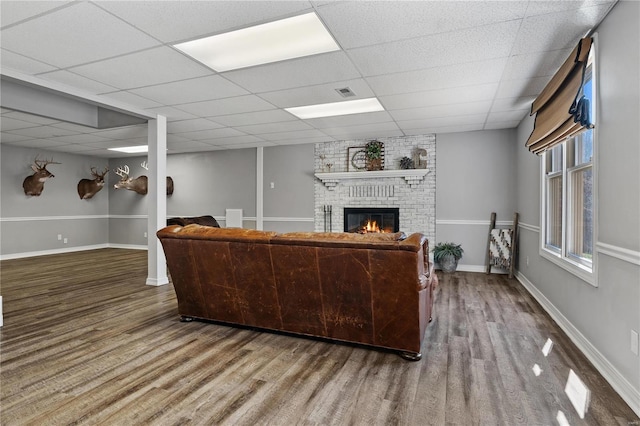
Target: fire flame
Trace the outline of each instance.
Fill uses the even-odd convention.
[[[381,231],[376,221],[374,221],[368,220],[366,225],[364,228],[365,233],[380,233]]]

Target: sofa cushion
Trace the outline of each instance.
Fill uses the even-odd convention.
[[[176,225],[169,226],[162,229],[157,232],[157,237],[182,238],[197,239],[217,241],[231,241],[254,242],[263,242],[268,243],[270,239],[277,235],[277,232],[238,228],[219,228],[195,224],[191,224],[183,227]]]

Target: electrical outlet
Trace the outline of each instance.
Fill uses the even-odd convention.
[[[637,331],[631,330],[631,337],[630,346],[631,350],[634,355],[638,356],[639,352],[639,336]]]
[[[57,237],[58,241],[61,241],[62,239],[62,234],[58,234]]]
[[[68,243],[68,238],[64,238],[63,243],[66,244]]]
[[[275,184],[274,182],[270,182],[270,188],[273,189],[275,188]]]
[[[144,238],[147,238],[147,232],[144,232]]]
[[[527,255],[526,260],[526,265],[528,268],[529,264],[529,258]]]

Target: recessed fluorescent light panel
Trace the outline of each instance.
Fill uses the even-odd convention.
[[[148,146],[146,145],[142,145],[140,146],[132,146],[126,147],[112,148],[108,148],[109,150],[127,153],[139,153],[148,152]]]
[[[314,118],[334,116],[354,114],[370,112],[384,111],[385,110],[376,97],[356,100],[339,102],[287,108],[284,109],[301,119],[309,119]]]
[[[314,12],[302,15],[191,41],[174,45],[178,49],[216,71],[220,72],[317,54],[340,50],[338,45]]]

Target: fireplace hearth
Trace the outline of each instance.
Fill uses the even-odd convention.
[[[344,207],[344,231],[352,233],[390,233],[399,231],[399,208],[382,208],[366,207],[350,208]]]

